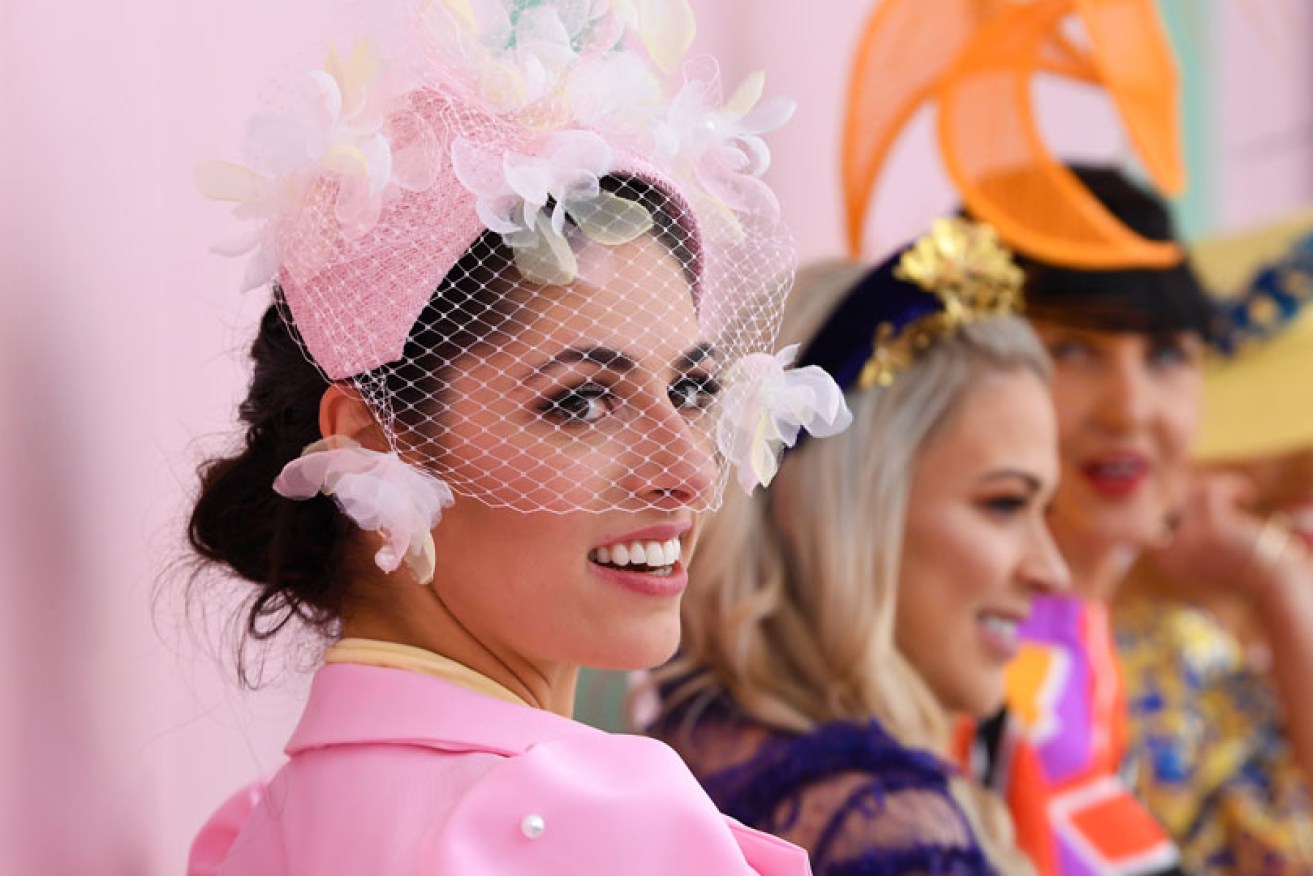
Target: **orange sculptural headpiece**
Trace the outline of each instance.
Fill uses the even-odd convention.
[[[944,165],[972,215],[993,225],[1008,244],[1038,260],[1079,268],[1167,267],[1180,262],[1184,253],[1175,243],[1146,240],[1119,222],[1043,145],[1031,99],[1031,81],[1042,72],[1089,83],[1107,90],[1129,134],[1131,142],[1157,189],[1171,196],[1184,188],[1177,103],[1178,82],[1171,51],[1151,0],[887,0],[876,9],[861,37],[853,69],[844,131],[842,165],[848,245],[853,254],[860,252],[867,209],[891,147],[916,110],[927,101],[938,105],[937,134]],[[1076,44],[1062,29],[1071,15],[1077,15],[1088,37],[1088,47]]]

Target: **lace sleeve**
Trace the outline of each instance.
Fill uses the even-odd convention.
[[[801,735],[776,733],[748,721],[703,721],[692,734],[674,734],[680,750],[722,811],[750,825],[789,840],[809,850],[815,876],[962,876],[994,873],[964,815],[947,788],[952,768],[928,753],[904,748],[876,723],[835,722]]]
[[[945,790],[926,788],[888,789],[878,776],[850,772],[807,787],[787,803],[791,827],[783,831],[783,837],[812,850],[813,869],[818,876],[959,876],[993,873],[960,809]]]

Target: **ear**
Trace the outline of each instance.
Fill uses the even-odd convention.
[[[386,452],[388,447],[385,437],[370,409],[354,387],[335,382],[323,394],[319,408],[319,425],[322,438],[328,438],[335,435],[350,438],[366,448]]]

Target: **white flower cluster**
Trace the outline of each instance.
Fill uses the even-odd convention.
[[[198,168],[197,185],[210,198],[236,203],[235,215],[258,226],[215,249],[226,255],[253,253],[245,280],[248,289],[269,283],[290,260],[303,274],[315,271],[314,258],[329,247],[299,246],[292,253],[280,244],[287,239],[356,239],[373,229],[387,203],[405,191],[425,191],[448,164],[476,199],[479,216],[490,230],[503,234],[526,278],[564,284],[574,278],[575,260],[563,229],[566,216],[591,240],[615,245],[632,239],[652,226],[642,207],[601,191],[597,181],[616,168],[618,148],[653,157],[683,182],[693,205],[723,218],[716,228],[740,229],[736,214],[752,211],[775,217],[779,205],[762,179],[771,157],[760,136],[786,122],[793,110],[791,100],[760,101],[764,77],[755,73],[724,102],[715,64],[686,64],[680,88],[671,96],[667,81],[680,67],[694,34],[693,16],[686,0],[423,0],[419,17],[433,81],[384,69],[369,41],[361,41],[344,60],[331,51],[323,69],[310,71],[285,111],[257,116],[247,130],[250,165],[211,161]],[[461,86],[488,115],[532,134],[514,145],[442,132],[409,101],[414,90],[436,83]]]

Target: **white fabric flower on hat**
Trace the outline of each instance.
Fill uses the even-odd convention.
[[[365,448],[350,439],[336,436],[309,445],[299,458],[286,465],[273,484],[276,492],[293,500],[307,500],[321,493],[332,498],[341,510],[363,530],[379,532],[385,542],[375,555],[375,563],[385,572],[394,572],[404,560],[420,585],[432,582],[435,566],[435,548],[431,530],[440,523],[442,509],[454,503],[453,493],[445,482],[404,462],[395,452],[383,453]]]
[[[771,153],[760,136],[785,124],[796,109],[795,101],[781,97],[760,102],[765,80],[763,72],[750,74],[727,101],[721,104],[719,74],[713,62],[690,70],[683,87],[670,104],[664,124],[657,134],[659,146],[671,160],[683,164],[731,222],[731,228],[741,228],[730,212],[777,216],[780,208],[776,196],[761,177],[770,166]]]
[[[206,162],[196,169],[197,186],[209,198],[237,203],[234,212],[240,219],[259,221],[261,226],[215,249],[222,254],[235,256],[255,251],[244,284],[249,290],[272,281],[280,264],[279,237],[290,225],[309,218],[326,240],[336,233],[347,239],[359,238],[374,227],[391,188],[419,191],[433,184],[441,155],[436,135],[418,114],[399,106],[397,100],[404,92],[404,84],[384,73],[368,41],[360,41],[344,60],[331,50],[323,69],[310,71],[285,112],[261,114],[252,120],[248,129],[248,147],[254,167],[223,161]],[[325,215],[304,216],[314,205],[316,186],[329,181],[337,187]]]
[[[612,149],[596,132],[568,129],[542,136],[525,152],[508,151],[499,155],[468,140],[457,140],[452,147],[453,168],[461,184],[478,197],[475,208],[487,228],[500,234],[514,251],[517,269],[528,279],[547,284],[565,285],[573,281],[577,273],[577,259],[567,240],[565,223],[568,216],[586,237],[608,245],[617,245],[632,240],[652,227],[652,217],[642,205],[601,190],[600,181],[613,167]]]
[[[758,486],[769,486],[778,470],[780,451],[795,444],[801,429],[818,438],[839,434],[850,425],[852,418],[842,391],[829,374],[815,364],[797,370],[789,368],[799,350],[796,344],[787,347],[774,356],[764,353],[749,354],[731,367],[721,399],[722,411],[717,427],[717,448],[735,466],[739,483],[748,494]]]
[[[665,72],[672,72],[684,58],[695,36],[696,30],[695,18],[688,0],[610,0],[610,5],[623,25],[638,36],[653,61]]]
[[[598,0],[565,0],[547,4],[519,0],[443,0],[430,8],[428,14],[439,16],[430,22],[429,33],[443,55],[463,59],[464,72],[475,90],[495,112],[515,114],[558,96],[567,73],[598,37],[608,38],[612,44],[620,34],[602,35],[598,20],[605,12]]]
[[[695,20],[687,0],[433,0],[428,14],[439,13],[439,18],[431,23],[430,36],[445,54],[464,58],[466,73],[478,94],[498,112],[515,114],[532,109],[537,127],[561,126],[571,121],[592,127],[597,105],[609,103],[609,96],[632,93],[637,82],[652,77],[635,77],[633,68],[609,63],[619,57],[637,60],[645,67],[644,54],[664,73],[673,71],[684,57],[695,36]],[[620,74],[619,79],[596,76],[599,66]],[[626,42],[642,47],[642,54],[626,49]]]

